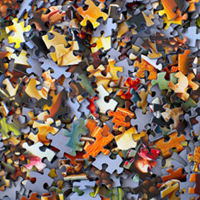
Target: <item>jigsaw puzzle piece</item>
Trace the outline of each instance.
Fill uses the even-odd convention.
[[[83,17],[83,19],[80,24],[82,25],[80,26],[85,26],[87,25],[87,21],[90,21],[92,23],[93,27],[93,28],[97,28],[100,24],[97,20],[98,18],[103,17],[104,22],[108,17],[108,15],[100,10],[103,8],[104,8],[105,5],[102,3],[99,4],[99,6],[97,6],[93,3],[94,2],[90,0],[86,0],[85,3],[87,6],[88,4],[88,8],[89,9],[85,10],[84,11],[82,7],[77,8],[78,13]]]
[[[87,129],[84,124],[84,119],[80,118],[79,120],[78,118],[79,124],[73,123],[72,128],[71,134],[69,131],[66,131],[65,136],[66,136],[70,137],[66,144],[69,147],[71,147],[70,153],[72,156],[76,156],[76,151],[82,151],[84,143],[86,142],[82,141],[79,141],[79,135],[86,135],[87,133]]]

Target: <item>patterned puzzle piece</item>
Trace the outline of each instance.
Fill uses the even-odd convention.
[[[2,40],[7,38],[7,37],[10,35],[6,33],[5,29],[0,29],[0,42],[2,42]]]
[[[163,12],[166,13],[168,20],[172,20],[177,17],[176,10],[177,5],[175,1],[176,0],[171,0],[170,2],[166,0],[161,0],[162,4],[164,8]]]
[[[72,194],[69,198],[71,199],[69,200],[80,200],[84,199],[91,200],[101,200],[101,197],[98,195],[97,195],[94,197],[93,197],[89,194],[92,193],[94,190],[92,188],[88,188],[85,190],[83,190],[84,194],[80,196],[77,192]]]
[[[27,142],[24,142],[22,146],[25,150],[26,148],[26,152],[24,153],[29,161],[30,161],[30,163],[26,165],[27,170],[28,169],[32,169],[33,166],[35,166],[40,170],[44,169],[46,165],[42,163],[41,159],[46,158],[50,161],[52,160],[55,155],[55,154],[52,150],[48,149],[44,150],[46,151],[41,151],[40,148],[44,146],[43,145],[41,142],[38,142],[34,144],[29,146]]]
[[[136,74],[136,76],[140,78],[144,78],[144,72],[147,71],[150,73],[148,77],[148,81],[149,80],[157,79],[157,72],[155,68],[153,67],[155,66],[153,66],[142,58],[142,62],[140,64],[139,61],[135,61],[134,66],[134,67],[138,67],[139,68]]]
[[[165,159],[171,156],[173,154],[169,152],[170,149],[175,148],[176,148],[177,152],[180,152],[185,149],[184,148],[181,144],[181,142],[185,141],[185,137],[186,136],[182,135],[178,137],[176,136],[178,136],[178,132],[174,131],[170,134],[169,133],[170,140],[166,142],[164,142],[164,138],[160,139],[157,141],[153,142],[154,148],[159,149],[160,149],[160,150],[162,154],[162,155]]]
[[[56,92],[54,91],[50,91],[49,96],[52,97],[52,104],[50,106],[46,104],[43,106],[43,110],[48,110],[49,114],[45,116],[44,115],[44,120],[47,120],[49,118],[54,118],[52,119],[57,120],[58,116],[63,114],[68,113],[68,106],[63,106],[63,101],[67,98],[67,94],[65,90],[62,90],[62,91],[56,94]]]
[[[173,171],[173,168],[169,168],[168,170],[167,168],[167,172],[171,174],[163,176],[162,177],[163,183],[164,183],[173,179],[175,179],[181,181],[182,181],[186,178],[187,174],[183,174],[183,168],[178,168],[177,170]],[[162,187],[162,184],[157,184],[157,185],[159,188]]]
[[[132,191],[135,195],[136,194],[140,191],[142,192],[143,196],[142,200],[146,199],[150,199],[159,194],[160,192],[160,191],[156,186],[157,183],[162,181],[160,177],[157,177],[149,180],[145,180],[141,185],[137,187],[132,189]]]
[[[96,81],[95,81],[97,85],[97,87],[101,85],[103,85],[106,90],[110,93],[112,92],[112,88],[109,87],[109,84],[112,78],[111,74],[109,73],[108,72],[106,76],[103,76],[101,72],[105,69],[103,65],[101,65],[97,68],[93,68],[95,67],[93,65],[89,65],[91,66],[88,66],[87,71],[90,72],[90,76],[89,74],[88,78],[92,78],[90,77],[94,76],[96,77]]]
[[[101,152],[105,154],[106,155],[108,155],[110,151],[104,148],[114,137],[110,132],[109,134],[109,129],[107,125],[104,125],[103,129],[97,126],[93,129],[92,127],[88,127],[89,130],[91,134],[91,137],[94,137],[96,139],[94,143],[92,144],[91,144],[88,142],[86,142],[84,149],[86,152],[87,153],[83,155],[83,158],[87,158],[88,160],[89,156],[91,156],[96,157],[99,152]],[[87,124],[86,125],[87,127]]]
[[[119,149],[123,150],[127,150],[131,148],[135,148],[137,145],[137,144],[141,137],[144,137],[146,135],[146,131],[140,131],[142,132],[138,134],[135,127],[131,127],[131,128],[127,130],[126,131],[124,127],[122,127],[118,130],[122,131],[122,134],[115,136],[115,140]]]
[[[156,80],[152,80],[151,83],[153,85],[158,84],[160,89],[163,90],[167,89],[169,93],[170,92],[173,91],[168,87],[169,81],[165,79],[166,73],[168,72],[160,72],[159,74],[158,72],[157,78]],[[176,82],[177,79],[174,77],[175,73],[171,73],[170,75],[170,79],[173,83],[177,83]]]
[[[11,131],[13,132],[15,136],[17,136],[21,135],[20,128],[25,128],[25,126],[23,124],[19,125],[21,124],[16,122],[18,121],[14,121],[14,122],[10,124],[11,123],[7,123],[8,118],[4,117],[2,119],[1,117],[0,124],[1,126],[0,131],[2,135],[2,139],[8,139],[10,136],[7,134]]]
[[[115,125],[113,128],[114,130],[119,128],[120,126],[125,127],[130,127],[131,123],[130,125],[130,122],[126,122],[126,117],[130,116],[128,117],[133,118],[134,114],[135,113],[133,113],[127,108],[121,108],[119,106],[115,112],[111,111],[113,110],[109,111],[108,115],[111,116],[113,116],[113,118],[112,122],[116,124]]]
[[[179,117],[181,116],[179,115],[184,115],[184,112],[182,108],[181,107],[177,108],[170,109],[170,105],[169,104],[165,104],[163,107],[166,111],[161,113],[161,114],[166,121],[168,122],[170,119],[171,118],[173,119],[174,123],[170,125],[171,130],[173,130],[177,128],[180,122]]]
[[[47,47],[49,50],[51,46],[59,45],[60,44],[64,44],[65,48],[68,44],[66,40],[67,35],[66,37],[66,35],[62,35],[59,33],[55,31],[50,31],[49,33],[55,36],[54,37],[53,39],[49,39],[48,35],[46,35],[42,36],[43,42],[44,40],[46,47],[47,45]]]
[[[122,99],[131,100],[134,93],[133,91],[137,90],[141,81],[139,78],[137,78],[134,80],[133,80],[129,77],[125,80],[124,85],[124,86],[128,87],[128,89],[125,94],[123,91],[124,90],[119,90],[119,93],[118,91],[117,96],[120,96]]]
[[[69,136],[71,138],[67,141],[66,145],[70,147],[71,147],[70,153],[72,156],[76,156],[76,151],[82,151],[83,145],[84,145],[84,141],[79,142],[79,135],[86,135],[87,133],[87,129],[84,124],[84,119],[80,118],[79,120],[78,118],[79,124],[73,123],[72,125],[72,129],[71,134],[68,130],[65,134],[64,132],[65,136]]]
[[[25,32],[27,32],[31,30],[31,26],[29,25],[25,27],[25,25],[24,21],[23,21],[19,23],[18,22],[18,18],[15,18],[12,20],[13,24],[14,25],[6,27],[6,33],[8,34],[12,31],[14,31],[14,36],[11,36],[11,35],[8,37],[9,43],[15,43],[15,48],[20,48],[21,44],[21,43],[25,42],[25,40],[23,34]]]
[[[199,87],[199,85],[191,80],[196,76],[192,73],[189,73],[187,77],[181,72],[180,71],[178,72],[173,76],[176,78],[178,78],[178,82],[179,83],[175,84],[171,81],[168,83],[168,87],[172,89],[176,94],[177,92],[177,96],[182,99],[182,100],[187,101],[189,97],[189,93],[188,95],[187,91],[190,86],[193,90],[197,90]]]
[[[99,99],[95,100],[97,101],[95,102],[98,107],[100,111],[100,113],[106,113],[107,110],[114,110],[118,103],[115,100],[111,99],[110,98],[109,102],[105,101],[105,99],[108,95],[109,97],[109,94],[101,84],[100,86],[98,86],[96,90],[99,92]]]
[[[25,196],[22,196],[20,200],[41,200],[41,198],[37,198],[38,194],[36,193],[31,193],[30,198],[26,198]]]
[[[116,84],[117,84],[119,80],[118,73],[119,72],[123,72],[123,67],[118,65],[119,63],[115,63],[117,62],[115,60],[110,58],[109,60],[108,58],[108,65],[105,66],[105,71],[106,75],[108,73],[110,73],[112,77],[111,81],[115,83]],[[114,66],[116,65],[117,65],[118,66]]]
[[[60,159],[59,162],[59,166],[60,168],[65,167],[66,169],[66,171],[64,172],[62,172],[62,177],[63,175],[64,180],[77,180],[82,179],[80,180],[87,179],[87,174],[83,169],[85,165],[85,160],[83,159],[76,160],[77,165],[75,166],[74,167],[71,163],[71,160],[67,159]]]
[[[98,96],[96,95],[91,98],[87,98],[87,99],[89,102],[89,104],[87,108],[88,108],[93,116],[97,118],[98,116],[98,114],[96,112],[97,108],[95,102],[98,98]]]
[[[54,120],[50,118],[48,118],[45,124],[34,121],[33,126],[33,128],[38,128],[38,131],[37,135],[31,134],[29,134],[28,138],[35,142],[35,143],[37,142],[41,142],[46,145],[48,145],[50,141],[46,138],[49,133],[52,133],[50,134],[55,135],[58,131],[58,129],[54,127],[51,126],[52,123],[54,123]]]
[[[179,185],[180,181],[178,180],[173,179],[169,181],[168,181],[161,186],[162,192],[161,190],[160,194],[162,198],[168,197],[169,199],[170,200],[181,200],[179,199],[181,198],[176,196],[177,191],[179,191],[180,187]]]
[[[199,188],[200,184],[199,186],[200,178],[200,174],[191,174],[190,178],[190,182],[195,182],[195,187],[191,188],[190,186],[189,191],[189,193],[191,194],[195,193],[193,194],[197,194],[200,195],[200,186]],[[200,197],[199,197],[195,200],[200,200]]]
[[[111,178],[110,180],[110,176],[109,178],[110,174],[104,170],[99,170],[95,167],[93,167],[91,168],[92,172],[93,172],[97,175],[98,179],[96,182],[97,187],[98,186],[102,185],[102,183],[106,185],[106,187],[110,189],[114,184],[113,180]]]
[[[105,7],[104,6],[103,2],[102,4],[101,2],[98,7],[94,4],[92,0],[86,0],[85,3],[87,6],[88,4],[88,8],[89,9],[85,10],[84,11],[82,7],[77,8],[77,10],[79,13],[83,18],[83,19],[80,24],[83,26],[86,26],[87,25],[87,21],[90,21],[92,24],[94,29],[95,28],[97,27],[101,24],[95,20],[99,19],[97,18],[103,17],[104,22],[108,17],[108,15],[100,10]]]
[[[188,154],[188,158],[189,162],[192,162],[193,160],[194,164],[193,171],[197,173],[199,173],[199,169],[200,159],[200,147],[198,146],[195,148],[194,155],[190,154]]]
[[[77,64],[81,61],[81,56],[77,55],[76,57],[74,53],[75,50],[79,50],[79,46],[77,41],[70,41],[68,42],[70,46],[70,47],[65,48],[64,44],[59,44],[54,46],[55,50],[55,52],[51,52],[50,54],[52,59],[56,62],[57,62],[58,66],[63,66]]]

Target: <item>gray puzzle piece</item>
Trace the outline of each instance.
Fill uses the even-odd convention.
[[[182,33],[182,37],[187,37],[189,41],[188,45],[192,47],[195,47],[196,45],[196,41],[199,40],[200,36],[200,33],[196,33],[198,32],[198,28],[195,26],[191,27],[188,28],[186,33]]]
[[[194,187],[195,185],[195,183],[193,182],[188,181],[191,180],[190,179],[190,174],[187,174],[186,179],[187,181],[185,182],[180,182],[180,190],[186,189],[186,192],[185,193],[180,195],[181,199],[190,199],[190,197],[196,197],[199,195],[195,194],[189,194],[189,187]]]
[[[147,102],[150,103],[156,98],[162,99],[164,97],[161,95],[162,89],[161,91],[158,84],[157,84],[155,85],[151,88],[152,93],[153,92],[155,92],[155,96],[152,97],[149,93],[147,97]]]
[[[70,138],[66,136],[63,134],[67,131],[65,129],[61,129],[58,133],[54,135],[50,134],[47,135],[47,139],[52,140],[51,145],[59,149],[60,150],[57,154],[57,156],[61,158],[62,157],[64,156],[64,153],[68,153],[69,155],[71,148],[67,146],[66,145],[66,144],[69,139]]]
[[[101,37],[101,33],[104,32],[104,37],[107,37],[112,35],[112,30],[116,30],[117,28],[117,24],[115,23],[113,23],[113,19],[112,18],[108,18],[106,22],[104,22],[102,18],[100,21],[100,24],[97,28],[93,33],[93,36],[97,37]]]
[[[115,60],[117,61],[115,62],[117,62],[121,61],[119,59],[119,55],[120,57],[121,53],[113,48],[111,48],[107,53],[108,56],[109,54],[110,58],[111,58]]]
[[[105,155],[102,153],[100,153],[100,154],[96,156],[96,160],[92,163],[92,165],[101,170],[102,170],[102,165],[104,164],[108,164],[108,168],[107,166],[106,171],[110,173],[111,175],[116,169],[119,175],[123,170],[122,166],[121,168],[120,165],[122,161],[122,158],[118,155],[117,154],[116,159],[112,159],[108,156],[110,155]]]
[[[43,71],[41,67],[41,63],[36,59],[32,58],[32,56],[30,56],[27,60],[27,61],[31,67],[32,68],[27,68],[26,72],[29,74],[33,73],[39,76],[41,76],[43,72]]]
[[[81,112],[79,110],[80,104],[78,102],[76,97],[71,98],[67,97],[67,99],[65,101],[69,109],[68,114],[68,116],[72,117],[71,118],[72,120],[75,115],[76,117],[79,118],[81,117]]]
[[[110,178],[114,183],[112,187],[121,187],[121,182],[119,176],[118,179],[114,173],[109,176]]]
[[[6,196],[10,198],[12,200],[18,199],[17,198],[17,192],[20,192],[22,190],[22,186],[21,183],[23,179],[22,177],[19,177],[17,181],[13,182],[15,181],[11,181],[11,183],[10,187],[6,187],[6,189],[5,190],[0,192],[0,200],[3,200],[3,197],[7,197]]]
[[[137,125],[137,130],[139,133],[143,130],[146,130],[146,127],[145,126],[149,123],[151,123],[151,119],[153,116],[153,115],[150,110],[150,108],[146,114],[143,114],[143,113],[142,109],[136,108],[135,112],[136,118],[137,119],[131,119],[131,125],[133,126]],[[143,122],[142,124],[141,122],[141,118]]]
[[[59,160],[58,158],[54,161],[53,162],[53,163],[50,162],[46,159],[44,159],[43,163],[46,164],[46,168],[51,169],[55,169],[56,173],[57,176],[53,178],[55,183],[56,183],[61,180],[63,180],[63,177],[62,172],[66,172],[66,168],[64,167],[59,168]]]
[[[100,196],[98,194],[94,197],[90,196],[90,193],[93,192],[94,192],[94,190],[90,188],[86,189],[88,190],[83,190],[84,194],[80,196],[79,197],[77,192],[73,194],[68,198],[71,200],[101,200]]]
[[[59,67],[53,60],[49,59],[45,59],[44,57],[40,57],[42,58],[39,58],[39,62],[43,62],[42,66],[41,64],[41,68],[43,68],[46,72],[49,69],[51,69],[55,72],[51,73],[51,76],[56,79],[60,78],[61,75],[63,75],[67,78],[69,78],[71,74],[72,73],[65,71],[70,67],[63,67],[65,66]]]
[[[37,194],[41,196],[45,193],[48,193],[48,190],[44,188],[44,184],[48,184],[48,186],[51,186],[53,182],[53,179],[48,176],[48,175],[50,171],[49,169],[45,169],[43,170],[44,174],[41,174],[37,172],[33,171],[31,171],[30,176],[31,177],[32,177],[36,178],[36,182],[35,183],[31,183],[31,182],[29,179],[25,184],[26,189],[33,191],[31,192],[35,192],[39,193]]]
[[[86,116],[90,114],[90,110],[87,108],[90,103],[89,103],[87,99],[84,99],[80,104],[80,109],[79,107],[80,112],[84,113],[85,116],[86,114]],[[69,109],[70,111],[70,108]]]
[[[135,182],[133,179],[133,178],[135,175],[135,173],[131,172],[133,173],[129,174],[127,178],[120,177],[122,178],[120,178],[121,180],[121,184],[122,182],[121,187],[123,188],[132,186],[130,187],[133,188],[134,188],[139,186],[139,182]]]
[[[134,69],[133,65],[129,65],[129,62],[132,62],[127,59],[129,58],[127,58],[123,60],[115,63],[115,66],[118,67],[123,67],[123,72],[119,72],[119,70],[117,73],[118,77],[123,76],[124,76],[128,77],[129,75],[129,71],[132,72],[134,72],[135,69]]]
[[[24,12],[30,12],[32,9],[31,5],[33,1],[34,0],[24,0],[21,4],[20,2],[20,6],[17,16],[18,20],[19,19],[26,13]]]
[[[158,175],[156,176],[161,176],[162,174],[161,170],[162,168],[162,157],[161,159],[160,157],[156,159],[157,164],[156,165],[156,166],[152,168],[150,172],[153,172],[151,173]]]

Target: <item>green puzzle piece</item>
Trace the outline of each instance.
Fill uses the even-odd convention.
[[[163,90],[167,89],[169,93],[170,92],[173,91],[168,87],[168,83],[171,82],[165,79],[166,72],[162,72],[157,74],[157,78],[156,80],[152,80],[151,83],[153,85],[157,84],[158,83],[160,89]],[[176,78],[173,76],[177,73],[171,73],[170,75],[170,79],[174,84],[177,83],[177,78]]]
[[[66,144],[67,146],[71,147],[71,149],[70,153],[72,156],[76,156],[76,151],[82,151],[83,145],[84,145],[84,141],[79,142],[79,135],[86,135],[87,133],[87,129],[84,124],[84,119],[80,118],[79,120],[78,118],[79,124],[79,125],[75,123],[73,123],[72,128],[71,134],[70,132],[66,130],[67,131],[62,133],[66,136],[69,136],[70,137]]]
[[[6,33],[5,29],[0,29],[0,42],[4,39],[8,38],[9,34]]]
[[[9,124],[6,122],[8,118],[5,117],[0,120],[0,124],[1,126],[0,131],[2,134],[6,139],[10,137],[8,134],[10,131],[14,133],[14,135],[18,136],[22,133],[20,133],[20,128],[18,124],[14,122],[11,124]]]

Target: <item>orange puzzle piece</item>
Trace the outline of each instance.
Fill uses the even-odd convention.
[[[191,80],[196,76],[192,73],[189,73],[187,77],[180,71],[178,72],[174,75],[174,77],[179,79],[177,84],[174,84],[171,80],[168,84],[168,87],[172,89],[176,94],[177,92],[177,96],[182,99],[182,100],[187,101],[189,97],[189,93],[188,95],[187,91],[189,87],[193,89],[193,90],[197,90],[199,87],[199,85]]]
[[[104,22],[108,17],[108,15],[106,13],[102,12],[101,11],[102,8],[104,8],[104,4],[102,3],[100,3],[98,7],[91,1],[93,0],[86,0],[85,3],[86,4],[89,6],[87,10],[86,11],[81,7],[77,8],[77,10],[83,18],[83,19],[80,24],[83,26],[86,26],[87,25],[87,21],[90,21],[95,29],[97,27],[101,24],[97,21],[98,18],[103,17]]]
[[[162,177],[163,183],[161,184],[157,184],[157,187],[160,188],[162,184],[170,180],[175,179],[179,180],[180,181],[184,180],[186,178],[187,174],[182,174],[183,172],[183,168],[180,167],[180,168],[175,171],[173,171],[173,168],[171,168],[167,169],[167,172],[171,174]]]
[[[129,110],[126,108],[124,108],[118,107],[116,111],[116,112],[111,111],[107,114],[110,116],[113,116],[113,118],[112,122],[116,124],[114,125],[113,129],[116,130],[120,127],[118,126],[130,127],[131,123],[130,125],[130,122],[126,122],[126,117],[128,116],[132,118],[133,118],[134,114],[135,113],[133,113]]]
[[[182,135],[178,137],[176,136],[178,136],[178,132],[175,131],[169,135],[170,139],[169,141],[165,142],[164,143],[164,138],[162,138],[159,140],[155,142],[153,142],[153,145],[155,145],[151,148],[155,148],[160,150],[164,158],[164,159],[168,158],[173,154],[169,152],[170,149],[175,148],[176,148],[177,152],[180,152],[184,150],[184,148],[181,144],[182,141],[185,141],[185,137],[186,136]]]
[[[46,138],[47,136],[47,134],[52,133],[50,134],[54,135],[58,132],[59,128],[58,130],[57,128],[50,126],[54,121],[52,120],[54,119],[48,118],[45,124],[34,121],[33,126],[33,128],[38,128],[38,134],[35,136],[34,134],[30,134],[29,137],[31,139],[36,142],[40,141],[41,142],[46,145],[49,145],[50,142],[51,141]]]
[[[37,198],[38,194],[36,193],[31,193],[31,195],[29,199],[25,198],[27,197],[22,196],[21,199],[22,200],[42,200],[39,198]]]
[[[106,155],[108,155],[110,151],[106,149],[104,149],[104,146],[111,142],[114,137],[109,131],[109,129],[107,125],[104,125],[103,129],[97,126],[96,126],[91,135],[92,137],[96,138],[95,142],[92,144],[91,144],[88,142],[86,142],[84,149],[86,152],[85,156],[84,154],[83,156],[84,160],[86,157],[88,160],[89,156],[91,156],[96,157],[99,152],[101,152],[105,154]],[[89,126],[89,130],[91,133],[93,127],[92,125],[90,128]],[[87,125],[86,123],[86,127],[88,127]]]
[[[134,67],[138,67],[139,69],[136,74],[136,76],[140,78],[144,78],[144,72],[147,71],[151,74],[148,76],[148,80],[158,79],[157,78],[157,72],[155,68],[149,63],[143,59],[142,58],[142,62],[140,64],[139,61],[135,61],[134,66]]]
[[[164,12],[166,13],[168,20],[172,20],[177,17],[176,10],[175,10],[177,6],[176,2],[173,0],[168,1],[170,0],[161,0],[162,4],[164,8]]]
[[[194,165],[193,170],[194,172],[199,173],[199,169],[200,159],[200,147],[198,146],[195,148],[194,155],[189,154],[188,157],[189,162],[190,162],[194,161]]]

